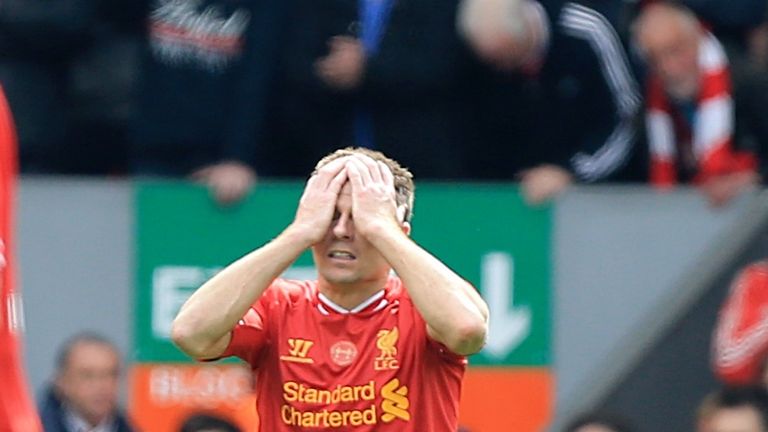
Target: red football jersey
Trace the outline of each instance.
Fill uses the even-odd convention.
[[[384,289],[353,310],[344,310],[319,293],[315,281],[276,280],[233,330],[230,344],[223,356],[238,356],[250,364],[256,376],[257,404],[262,432],[305,430],[344,431],[451,432],[457,430],[461,382],[466,366],[466,358],[452,353],[446,348],[428,337],[425,322],[416,309],[399,279],[391,276]]]

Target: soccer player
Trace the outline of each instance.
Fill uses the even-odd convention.
[[[487,333],[488,307],[472,286],[408,237],[415,191],[411,173],[379,152],[349,147],[322,158],[306,185],[293,222],[272,241],[232,263],[197,290],[183,306],[174,322],[172,334],[174,342],[191,357],[205,360],[237,355],[255,369],[261,431],[319,430],[424,432],[457,430],[457,411],[466,355],[480,351]],[[292,281],[277,277],[309,247],[319,273],[317,281]]]

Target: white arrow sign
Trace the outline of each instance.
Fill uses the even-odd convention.
[[[488,340],[483,352],[492,357],[499,359],[503,358],[519,345],[530,334],[531,322],[531,312],[529,307],[514,307],[514,260],[509,254],[502,252],[492,252],[483,256],[482,263],[482,276],[481,291],[489,305],[490,313]]]

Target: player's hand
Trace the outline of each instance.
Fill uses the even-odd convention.
[[[701,189],[712,207],[722,207],[746,190],[754,186],[759,182],[759,178],[758,174],[751,172],[740,172],[714,177],[705,182],[701,187]]]
[[[238,161],[226,161],[201,168],[191,174],[192,179],[206,185],[217,202],[224,205],[234,203],[240,200],[252,189],[256,182],[257,177],[255,171],[247,165]]]
[[[318,77],[329,86],[341,90],[348,90],[356,88],[362,80],[366,59],[362,43],[358,40],[354,38],[346,36],[336,36],[330,40],[329,44],[330,50],[328,55],[318,60],[315,65],[315,71]]]
[[[298,237],[309,247],[321,241],[330,227],[334,214],[339,193],[347,179],[347,173],[346,164],[349,157],[341,157],[328,163],[317,171],[307,182],[302,196],[300,200],[295,219],[290,228],[298,233]]]
[[[524,171],[520,174],[522,191],[526,202],[530,205],[538,205],[552,199],[567,189],[573,183],[573,178],[571,174],[564,169],[554,165],[543,165]]]
[[[347,169],[352,191],[352,213],[356,231],[368,239],[372,235],[379,234],[389,229],[400,231],[400,225],[397,214],[396,194],[394,186],[394,177],[391,171],[384,163],[376,161],[369,157],[362,155],[354,155],[347,163]]]

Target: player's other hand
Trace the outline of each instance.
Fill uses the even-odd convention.
[[[330,227],[335,212],[339,193],[347,179],[347,173],[346,164],[349,157],[341,157],[328,163],[311,176],[307,182],[302,196],[300,200],[295,219],[291,226],[292,230],[297,233],[299,239],[308,247],[320,242],[324,237]]]
[[[224,205],[235,203],[242,199],[254,186],[257,178],[256,173],[250,166],[238,161],[226,161],[207,166],[197,170],[191,174],[191,178],[196,181],[206,185],[217,202]]]
[[[553,165],[543,165],[524,171],[520,174],[522,191],[526,202],[530,205],[538,205],[550,200],[566,190],[573,183],[573,178],[571,174],[563,168]]]
[[[389,229],[396,230],[401,230],[398,217],[393,174],[385,164],[363,155],[354,155],[347,163],[347,168],[349,179],[352,189],[352,213],[356,231],[367,238],[373,235],[379,234]]]
[[[740,172],[714,177],[706,181],[701,187],[701,189],[712,207],[722,207],[746,190],[751,188],[759,182],[759,175],[750,171],[748,172]]]

